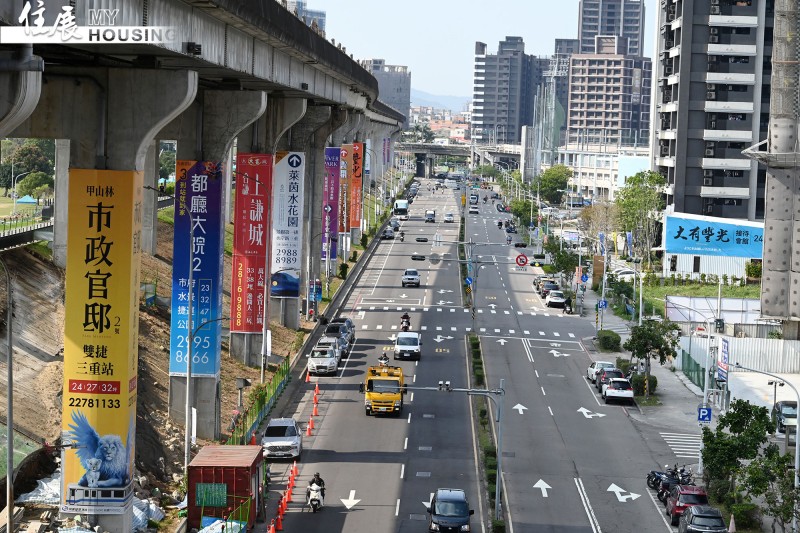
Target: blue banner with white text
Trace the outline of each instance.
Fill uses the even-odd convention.
[[[700,218],[693,218],[668,215],[666,219],[664,232],[665,252],[670,253],[678,253],[698,255],[737,257],[756,259],[761,259],[763,255],[763,226],[746,225],[710,220],[710,217]]]

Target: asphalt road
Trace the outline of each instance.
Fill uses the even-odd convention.
[[[488,387],[495,388],[504,379],[503,481],[509,532],[612,532],[670,531],[660,502],[654,501],[645,484],[645,473],[673,456],[658,432],[646,426],[638,427],[627,415],[628,407],[605,405],[584,377],[589,359],[580,340],[595,333],[591,321],[547,308],[531,287],[532,271],[517,268],[514,260],[524,250],[505,245],[505,232],[497,228],[496,220],[510,215],[498,213],[492,203],[482,204],[480,215],[467,215],[466,238],[476,243],[473,249],[479,260],[478,272],[471,272],[476,285],[477,311],[474,315],[462,305],[458,264],[447,260],[436,265],[411,259],[412,252],[430,256],[434,234],[438,232],[443,244],[434,250],[456,256],[461,197],[459,191],[429,192],[423,179],[420,194],[411,206],[411,219],[403,224],[405,240],[382,241],[340,313],[354,319],[357,332],[356,345],[336,376],[313,378],[321,390],[313,434],[305,439],[299,477],[283,524],[285,531],[413,532],[426,531],[426,504],[437,487],[464,488],[474,509],[472,531],[487,531],[489,512],[478,475],[478,452],[472,422],[474,415],[467,394],[414,389],[418,387],[436,387],[440,380],[449,380],[454,388],[468,386],[467,332],[474,329],[481,337]],[[391,362],[403,368],[409,388],[402,417],[366,417],[358,387],[368,366],[375,365],[382,350],[390,354],[402,312],[411,314],[412,329],[423,334],[423,350],[420,362]],[[318,516],[301,510],[305,486],[314,472],[320,472],[327,484],[326,506]],[[313,409],[313,383],[299,385],[284,416],[295,416],[305,425]],[[402,287],[400,281],[404,268],[418,268],[422,287]],[[286,482],[289,462],[272,465],[276,485]],[[425,224],[422,217],[426,209],[436,209],[436,224]],[[456,223],[442,223],[445,212],[454,212]]]

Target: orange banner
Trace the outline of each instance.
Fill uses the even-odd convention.
[[[64,351],[62,426],[64,440],[61,511],[68,513],[97,514],[122,514],[131,503],[136,414],[138,347],[138,310],[143,176],[143,172],[70,169],[69,177],[66,288],[65,346]]]

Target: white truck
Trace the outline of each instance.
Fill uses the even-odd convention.
[[[429,222],[434,223],[436,222],[436,211],[434,210],[426,210],[425,213],[424,218],[424,222],[427,223]]]
[[[403,359],[420,360],[422,343],[421,334],[414,332],[399,332],[396,337],[394,351],[394,360]]]

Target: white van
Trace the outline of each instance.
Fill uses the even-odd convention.
[[[449,189],[459,189],[460,187],[459,181],[448,179],[446,180],[445,181],[445,187]]]

